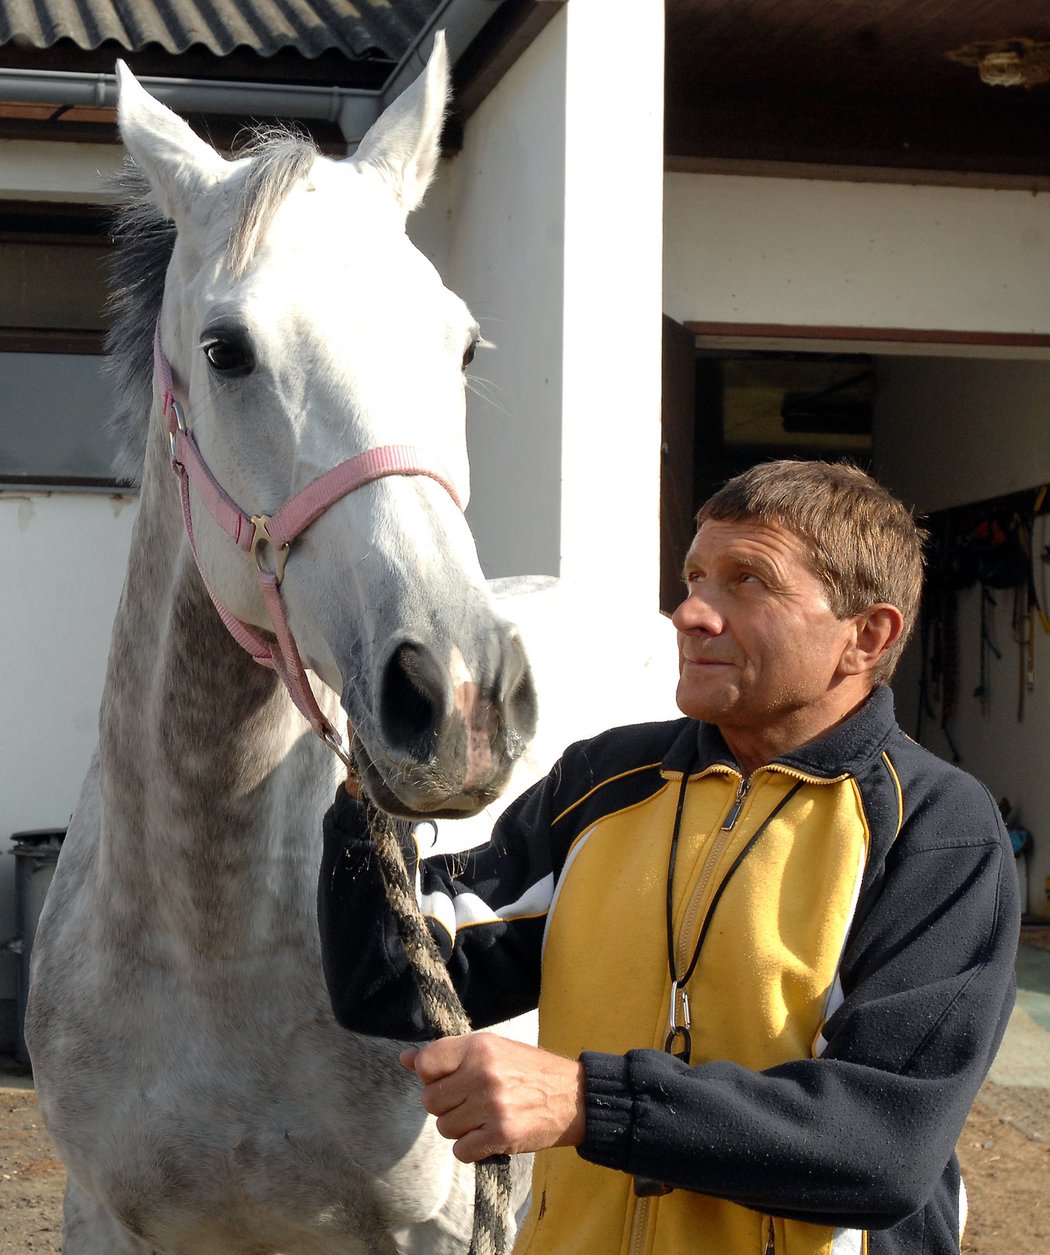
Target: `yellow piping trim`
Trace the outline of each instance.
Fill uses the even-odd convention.
[[[896,792],[898,803],[898,824],[895,834],[895,838],[900,835],[903,824],[904,815],[903,808],[903,795],[901,783],[887,752],[883,751],[882,757],[893,780]]]
[[[785,775],[804,782],[820,785],[828,785],[841,783],[851,778],[850,773],[843,773],[836,777],[827,777],[812,775],[794,768],[788,767],[775,763],[771,763],[760,769]]]
[[[524,920],[545,918],[547,911],[528,914],[502,916],[494,914],[488,919],[480,919],[468,921],[457,927],[457,934],[473,927],[488,925],[499,922],[519,922]]]
[[[441,919],[431,914],[427,914],[422,917],[427,921],[432,921],[438,925],[446,934],[454,946],[455,943],[455,935],[449,932],[448,928]]]
[[[555,824],[559,822],[574,809],[579,806],[601,789],[614,782],[644,771],[651,770],[660,766],[660,762],[658,761],[634,768],[603,780],[596,785],[584,795],[579,798],[553,819],[552,823]]]

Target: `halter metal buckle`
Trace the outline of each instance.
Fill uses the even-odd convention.
[[[353,770],[353,761],[349,751],[343,745],[338,735],[333,729],[329,728],[321,732],[322,739],[328,747],[342,762],[348,770]]]
[[[183,465],[177,458],[177,436],[181,434],[185,435],[187,431],[183,409],[179,402],[173,396],[168,396],[168,406],[175,421],[175,429],[169,431],[169,442],[172,467],[177,471],[181,472]]]
[[[250,517],[255,530],[250,551],[260,571],[265,571],[274,576],[279,585],[283,580],[285,567],[290,549],[289,544],[277,545],[268,531],[268,526],[271,521],[271,515],[258,515]],[[270,546],[273,556],[273,569],[264,566],[260,547],[265,544]]]

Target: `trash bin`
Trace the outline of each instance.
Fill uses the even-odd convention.
[[[52,879],[66,829],[49,828],[12,833],[13,853],[16,859],[15,876],[15,915],[17,934],[3,947],[18,956],[17,986],[16,1061],[27,1065],[29,1061],[24,1029],[29,987],[30,960],[38,922],[48,888]]]

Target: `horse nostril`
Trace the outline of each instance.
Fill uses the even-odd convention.
[[[524,648],[519,638],[515,634],[508,643],[505,673],[507,679],[504,702],[506,726],[509,738],[517,739],[521,744],[530,740],[535,733],[538,713],[536,692],[532,671]]]
[[[419,761],[425,761],[432,753],[437,732],[445,717],[445,687],[441,673],[432,656],[424,647],[412,644],[403,644],[394,651],[384,670],[381,693],[380,718],[389,746],[408,753]]]

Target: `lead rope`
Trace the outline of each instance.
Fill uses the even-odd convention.
[[[388,902],[416,980],[424,1013],[429,1026],[436,1036],[460,1035],[471,1031],[471,1025],[419,907],[391,817],[363,799],[367,826],[385,881]],[[508,1255],[508,1224],[510,1212],[510,1156],[498,1154],[476,1164],[473,1227],[469,1255]]]

